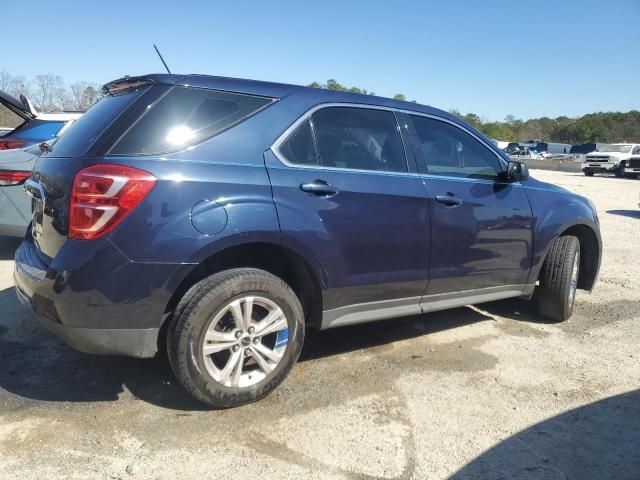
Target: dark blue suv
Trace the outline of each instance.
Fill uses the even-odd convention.
[[[105,97],[64,134],[47,154],[42,155],[24,189],[32,197],[33,225],[16,253],[15,280],[18,296],[32,307],[44,324],[82,352],[151,357],[165,341],[173,370],[183,386],[197,398],[216,407],[236,406],[264,397],[284,380],[299,356],[307,328],[324,329],[427,312],[511,297],[536,298],[542,315],[559,322],[571,316],[577,288],[591,290],[600,266],[601,244],[597,214],[589,200],[529,177],[525,164],[513,162],[480,133],[448,113],[430,107],[382,98],[271,83],[207,76],[153,75],[120,79],[104,86]]]

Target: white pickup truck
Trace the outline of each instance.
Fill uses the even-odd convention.
[[[596,173],[600,173],[611,172],[620,177],[627,175],[631,177],[637,175],[638,172],[633,172],[628,168],[628,163],[632,156],[640,156],[640,144],[612,144],[601,148],[591,153],[587,154],[584,162],[582,166],[583,173],[587,176],[592,176]]]
[[[626,177],[637,178],[640,176],[640,148],[638,154],[631,157],[626,163],[624,170],[624,174]]]

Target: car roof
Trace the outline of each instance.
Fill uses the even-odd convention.
[[[351,103],[378,106],[435,115],[460,123],[460,119],[445,111],[433,107],[420,104],[372,95],[368,95],[288,84],[255,80],[216,76],[193,74],[186,75],[174,74],[150,74],[134,77],[125,77],[108,83],[102,88],[107,88],[120,83],[134,83],[138,81],[150,81],[154,83],[216,89],[271,97],[281,99],[291,95],[306,97],[312,103]]]

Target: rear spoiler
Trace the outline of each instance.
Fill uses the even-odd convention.
[[[126,91],[144,86],[148,86],[156,83],[152,79],[137,77],[126,77],[121,79],[116,80],[104,85],[102,88],[103,95],[108,96],[113,96]]]
[[[128,76],[109,82],[102,87],[102,94],[111,96],[132,89],[155,84],[173,85],[184,76],[180,75],[160,74],[151,74],[149,75],[132,77]]]

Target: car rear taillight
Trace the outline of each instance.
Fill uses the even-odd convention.
[[[148,172],[127,166],[110,164],[99,164],[82,169],[75,175],[71,194],[69,218],[69,238],[81,240],[87,240],[99,237],[110,231],[132,211],[147,195],[153,188],[156,183],[156,178]]]
[[[0,186],[14,186],[23,184],[30,176],[31,172],[29,171],[0,170]]]
[[[27,143],[26,141],[22,140],[0,140],[0,150],[15,149],[24,147]]]

